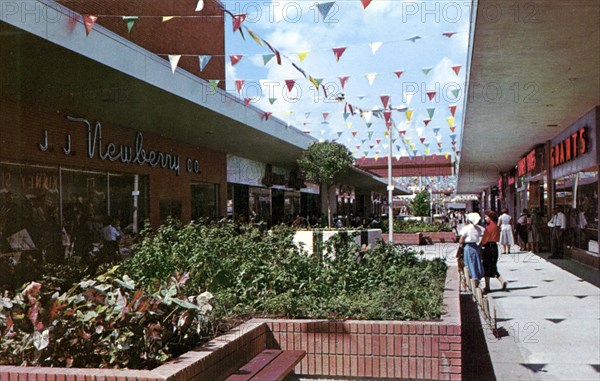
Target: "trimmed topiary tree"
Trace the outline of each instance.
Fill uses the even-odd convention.
[[[328,216],[328,226],[331,227],[331,209],[329,201],[329,189],[333,186],[335,177],[345,171],[351,168],[354,161],[351,153],[346,146],[335,142],[319,142],[311,145],[302,155],[298,160],[299,167],[304,174],[307,180],[320,184],[321,188],[325,190],[325,198]]]

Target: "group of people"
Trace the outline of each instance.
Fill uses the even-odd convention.
[[[475,280],[477,287],[482,277],[485,281],[484,292],[490,292],[490,278],[496,278],[500,283],[504,291],[508,285],[502,278],[497,268],[497,263],[499,255],[498,245],[502,246],[502,254],[510,254],[510,249],[514,244],[512,221],[507,209],[503,209],[502,214],[498,217],[495,212],[490,210],[485,212],[485,228],[479,225],[481,218],[478,213],[470,213],[466,215],[467,223],[459,232],[459,242],[463,248],[464,263],[468,270],[470,277]],[[522,251],[528,250],[537,254],[543,238],[542,229],[542,217],[538,210],[534,209],[531,213],[525,208],[517,220],[516,232],[519,245]],[[552,218],[547,224],[550,229],[551,259],[563,259],[564,237],[567,225],[566,217],[560,206],[555,206]]]
[[[463,256],[465,265],[468,269],[469,275],[475,282],[476,287],[478,287],[482,278],[485,280],[484,293],[491,292],[490,281],[491,278],[495,278],[500,282],[502,290],[506,290],[507,286],[507,282],[502,278],[497,268],[497,264],[499,256],[498,249],[498,243],[501,239],[502,231],[498,224],[498,218],[495,212],[491,211],[485,211],[485,220],[486,224],[485,228],[480,225],[481,216],[477,213],[469,213],[466,215],[467,223],[459,232],[460,237],[459,242],[463,249]]]

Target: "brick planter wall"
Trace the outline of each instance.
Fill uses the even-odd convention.
[[[295,369],[296,374],[308,376],[349,377],[389,379],[407,379],[462,380],[461,326],[459,292],[456,267],[450,267],[447,272],[444,296],[445,313],[440,321],[346,321],[254,319],[211,341],[205,345],[151,371],[100,369],[82,369],[0,366],[0,381],[163,381],[221,381],[265,348],[307,350],[307,355]]]

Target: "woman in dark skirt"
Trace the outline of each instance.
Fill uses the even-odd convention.
[[[485,284],[484,292],[487,293],[491,291],[490,284],[490,278],[494,277],[502,284],[502,290],[506,290],[507,284],[502,278],[497,269],[498,253],[498,242],[500,238],[500,229],[497,225],[497,215],[493,211],[487,210],[485,214],[486,227],[484,231],[483,236],[480,243],[484,274]]]

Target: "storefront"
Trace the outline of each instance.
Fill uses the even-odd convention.
[[[598,229],[598,194],[600,189],[598,182],[598,170],[599,160],[597,127],[600,119],[600,107],[596,107],[549,142],[548,147],[548,161],[552,176],[551,193],[552,205],[560,205],[567,218],[567,233],[565,239],[565,243],[568,253],[573,257],[584,262],[598,266],[599,260],[598,242],[599,238]]]
[[[282,223],[290,224],[296,215],[300,215],[312,221],[318,221],[320,200],[319,193],[319,187],[311,183],[306,184],[299,176],[297,171],[270,165],[232,155],[227,155],[227,216],[236,220],[257,223],[263,222],[270,226]]]
[[[0,158],[0,252],[22,249],[58,250],[70,243],[75,254],[88,249],[92,243],[100,241],[99,230],[111,220],[118,219],[125,233],[136,234],[148,220],[155,228],[171,216],[184,222],[200,218],[217,219],[225,214],[226,168],[225,155],[205,148],[198,148],[151,134],[102,122],[102,115],[85,118],[24,106],[5,100],[0,100],[0,133],[3,137]]]

